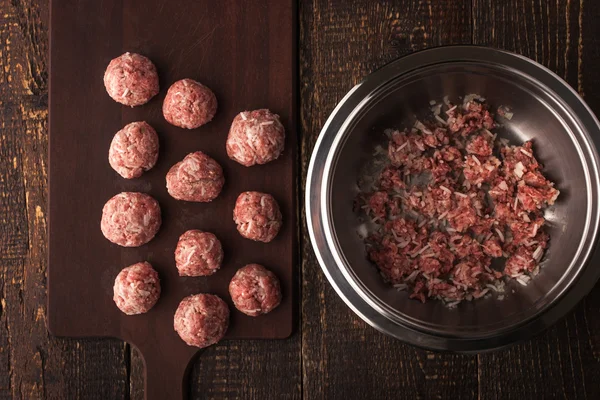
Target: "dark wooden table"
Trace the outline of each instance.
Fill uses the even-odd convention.
[[[565,319],[539,337],[499,352],[471,356],[433,353],[410,347],[374,331],[351,312],[334,293],[317,264],[302,221],[299,245],[301,294],[297,331],[286,341],[231,341],[206,349],[191,372],[191,393],[194,398],[325,399],[417,398],[492,399],[600,399],[600,285]],[[139,357],[128,344],[113,340],[81,340],[52,338],[46,331],[46,248],[48,57],[48,3],[43,0],[0,0],[0,399],[143,399],[143,366]],[[341,97],[365,75],[399,56],[431,46],[466,43],[488,45],[517,52],[542,63],[566,79],[582,95],[595,112],[600,113],[600,4],[592,0],[401,0],[393,1],[303,0],[299,9],[299,70],[301,119],[300,164],[302,188],[310,153],[323,123]]]

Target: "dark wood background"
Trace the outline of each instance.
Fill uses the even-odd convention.
[[[301,294],[298,329],[290,339],[282,341],[229,341],[205,350],[190,374],[192,398],[293,399],[449,398],[458,399],[596,399],[600,397],[600,285],[566,318],[541,336],[500,352],[470,356],[433,353],[410,347],[376,332],[353,314],[340,300],[324,278],[313,254],[302,218],[299,247]],[[61,339],[49,336],[46,330],[46,257],[48,33],[48,3],[43,0],[0,0],[0,399],[143,399],[143,368],[140,358],[127,344],[118,341]],[[521,53],[551,68],[580,92],[593,110],[600,114],[600,4],[593,0],[408,0],[387,1],[302,0],[299,11],[300,134],[299,157],[302,187],[310,152],[325,119],[345,93],[364,76],[389,61],[413,51],[437,45],[467,43],[493,46]]]

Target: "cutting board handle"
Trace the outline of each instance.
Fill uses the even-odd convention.
[[[155,350],[143,353],[144,364],[145,368],[145,400],[176,400],[180,399],[184,400],[188,399],[188,377],[190,368],[198,353],[186,354],[185,359],[176,360],[177,355],[173,354],[169,355],[161,354]],[[184,357],[182,354],[180,358]]]

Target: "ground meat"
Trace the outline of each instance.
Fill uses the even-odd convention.
[[[404,238],[408,244],[415,239],[417,235],[416,224],[414,221],[401,218],[400,218],[390,221],[386,224],[386,230],[389,230],[396,237],[400,238]],[[400,247],[405,248],[405,245]]]
[[[454,192],[457,197],[457,206],[447,213],[446,217],[450,226],[455,230],[459,232],[464,232],[477,223],[478,219],[477,209],[474,206],[471,198],[464,193]]]
[[[436,204],[433,195],[428,190],[424,191],[414,190],[408,194],[407,205],[409,207],[413,210],[424,215],[425,216],[431,218],[435,215],[436,211]]]
[[[435,148],[439,146],[440,144],[436,136],[432,134],[431,134],[424,136],[423,139],[424,144],[432,148]]]
[[[492,181],[490,190],[488,192],[489,196],[496,202],[499,203],[503,202],[504,203],[508,202],[513,197],[514,193],[514,185],[510,184],[504,177],[497,177]]]
[[[393,284],[403,283],[403,278],[410,274],[417,266],[416,261],[407,256],[398,252],[398,248],[396,244],[387,241],[387,243],[378,248],[373,248],[369,249],[369,259],[377,265],[387,281]]]
[[[505,270],[505,274],[511,277],[516,277],[520,275],[524,272],[530,272],[534,269],[537,264],[533,256],[533,251],[525,247],[519,247],[514,254],[509,257],[506,262]]]
[[[430,235],[428,243],[433,252],[433,254],[442,264],[441,269],[442,267],[443,272],[448,272],[452,265],[455,259],[455,255],[453,253],[449,248],[448,243],[449,239],[448,234],[439,231],[435,231]]]
[[[484,128],[489,130],[494,128],[495,124],[491,115],[483,103],[475,101],[469,101],[460,108],[455,108],[451,111],[449,110],[446,112],[449,117],[447,121],[449,132],[460,134],[460,135],[466,137]]]
[[[158,156],[159,144],[157,132],[150,125],[145,122],[134,122],[127,125],[122,129],[116,133],[111,143],[109,151],[109,162],[111,166],[118,174],[127,179],[138,178],[146,171],[152,168],[156,163]]]
[[[439,183],[447,182],[449,181],[453,182],[455,180],[452,173],[453,171],[451,165],[444,160],[437,160],[433,157],[431,160],[431,167],[430,171],[434,182]]]
[[[462,105],[448,105],[442,114],[442,106],[434,106],[434,121],[417,121],[411,129],[385,132],[389,138],[387,160],[376,160],[382,166],[381,173],[370,181],[375,182],[373,191],[358,194],[356,209],[366,213],[375,227],[365,238],[368,258],[376,265],[384,279],[399,290],[410,290],[410,298],[425,301],[429,298],[437,298],[451,305],[485,296],[491,287],[498,291],[503,285],[502,279],[515,278],[520,284],[526,284],[536,272],[549,239],[543,229],[544,221],[542,210],[555,202],[559,192],[544,176],[534,155],[532,141],[519,146],[511,146],[491,132],[495,124],[486,104],[478,96],[468,95]],[[491,268],[492,259],[505,262],[505,266]],[[374,154],[380,157],[381,150]]]
[[[438,145],[436,146],[438,147],[443,146],[447,146],[450,142],[450,137],[448,132],[446,128],[438,127],[434,129],[433,134],[437,140]]]
[[[526,185],[531,186],[537,188],[543,188],[554,185],[546,179],[539,171],[534,171],[525,173],[522,179]]]
[[[454,169],[462,168],[463,164],[462,162],[463,156],[459,149],[455,147],[451,146],[447,146],[442,148],[434,153],[434,157],[439,160],[443,160],[451,165]]]
[[[225,181],[222,167],[212,158],[200,151],[188,154],[181,162],[174,164],[166,175],[166,184],[168,193],[175,199],[194,202],[211,202],[219,195],[223,187]]]
[[[389,144],[388,151],[389,158],[393,166],[404,166],[411,167],[420,156],[425,149],[425,146],[422,138],[414,134],[408,134],[404,132],[394,131],[392,134]]]
[[[559,192],[551,186],[543,187],[535,187],[527,185],[524,181],[520,181],[517,190],[517,197],[523,208],[528,211],[536,211],[543,208],[547,205],[552,205],[558,196]]]
[[[279,305],[282,297],[281,292],[280,283],[277,277],[270,271],[264,267],[258,264],[250,264],[238,270],[232,279],[229,285],[229,292],[236,308],[243,313],[250,316],[257,316],[268,313]]]
[[[445,282],[438,280],[430,280],[426,282],[428,293],[426,294],[430,297],[442,297],[453,301],[462,300],[465,295],[458,287],[450,283]],[[416,298],[417,298],[423,302],[425,302],[425,294],[421,292],[422,288],[419,292],[420,292]]]
[[[442,264],[435,258],[428,257],[426,258],[419,258],[418,264],[421,271],[426,274],[430,276],[435,278],[439,277],[442,272]]]
[[[408,164],[409,171],[414,174],[417,175],[424,172],[430,171],[432,167],[432,159],[429,157],[422,156],[418,157],[415,157],[410,164]]]
[[[430,191],[434,200],[436,209],[436,213],[438,214],[438,219],[443,219],[447,216],[450,211],[456,208],[456,202],[455,197],[452,192],[446,185],[441,185],[437,188],[432,188]]]
[[[128,315],[134,315],[148,312],[156,303],[160,296],[161,290],[159,277],[157,273],[148,262],[139,262],[123,269],[116,277],[113,289],[114,293],[113,299],[119,309],[124,313]]]
[[[155,199],[148,195],[143,193],[129,192],[123,192],[114,196],[104,205],[101,223],[101,230],[105,237],[110,241],[124,247],[138,247],[148,242],[155,236],[159,229],[161,224],[161,211],[158,203]]]
[[[494,216],[497,221],[502,223],[506,223],[514,220],[518,218],[518,217],[513,207],[513,204],[509,203],[501,203],[497,202],[495,206],[494,211]]]
[[[120,103],[131,107],[141,105],[146,103],[159,92],[159,83],[156,68],[152,62],[147,58],[141,55],[128,52],[110,61],[104,75],[104,85],[110,97],[114,100]]]
[[[491,137],[488,135],[480,134],[478,135],[474,135],[467,144],[465,148],[468,154],[472,154],[483,157],[488,157],[492,155],[492,150]]]
[[[462,259],[466,258],[470,256],[479,257],[482,255],[482,250],[480,244],[468,234],[455,234],[450,237],[449,242],[451,251],[456,255],[458,259]]]
[[[245,111],[237,115],[234,119],[230,129],[226,143],[226,148],[228,156],[233,160],[247,167],[259,164],[265,164],[278,158],[283,153],[285,138],[285,130],[278,115],[273,113],[266,109],[251,111]]]
[[[180,276],[208,276],[213,274],[220,268],[224,256],[222,246],[220,241],[213,233],[196,230],[189,230],[180,236],[175,252],[175,262]]]
[[[498,168],[501,162],[497,158],[492,156],[483,161],[481,161],[477,155],[470,155],[465,158],[465,162],[463,171],[465,179],[472,185],[477,185],[491,182],[496,177]]]
[[[474,235],[479,236],[488,234],[496,221],[488,215],[483,217],[479,217],[475,225],[471,226],[470,230]]]
[[[505,169],[505,174],[508,178],[513,176],[520,180],[527,171],[537,171],[540,166],[538,162],[533,155],[533,145],[531,141],[527,141],[521,146],[506,146],[501,148],[501,152],[503,156],[503,165]]]
[[[389,197],[388,193],[383,191],[379,191],[372,194],[368,201],[368,205],[373,215],[377,218],[384,218],[387,214],[387,206],[389,201]]]
[[[544,225],[545,221],[544,217],[539,217],[532,221],[528,216],[527,221],[521,220],[513,220],[509,223],[509,227],[511,231],[512,236],[512,240],[511,244],[514,246],[524,245],[532,240],[537,236],[540,231],[540,228]]]
[[[196,81],[189,79],[183,79],[176,82],[169,88],[163,103],[163,114],[165,119],[171,124],[182,128],[191,129],[197,128],[211,121],[216,113],[217,109],[217,100],[215,94],[207,87]]]
[[[245,238],[266,243],[272,241],[278,233],[282,225],[282,216],[278,204],[272,195],[258,192],[244,192],[238,196],[233,213],[234,222],[236,223],[238,232]]]
[[[403,179],[401,173],[399,169],[392,166],[387,166],[380,175],[380,179],[379,186],[382,189],[387,191],[404,189],[406,188],[406,184]]]
[[[474,271],[477,266],[467,261],[463,261],[456,265],[453,271],[453,280],[459,287],[461,286],[464,288],[474,288],[478,286],[479,282],[479,274],[474,273],[480,271]]]
[[[210,294],[196,294],[185,298],[181,301],[174,315],[174,328],[184,342],[190,346],[195,346],[201,348],[205,348],[218,342],[224,337],[229,325],[229,318],[230,314],[228,306],[220,297]]]
[[[482,245],[483,252],[487,255],[495,258],[502,257],[502,248],[498,239],[494,238],[489,238],[491,239],[486,240]]]

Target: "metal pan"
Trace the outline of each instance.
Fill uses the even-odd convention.
[[[411,344],[431,349],[470,352],[499,348],[541,332],[567,313],[594,285],[600,275],[600,255],[596,251],[600,218],[599,197],[600,185],[598,147],[600,143],[600,124],[590,109],[569,85],[546,68],[522,56],[489,48],[469,46],[451,46],[426,50],[398,59],[370,75],[346,95],[326,122],[315,147],[308,172],[306,196],[306,214],[311,240],[324,273],[341,298],[363,319],[377,329]],[[501,134],[517,144],[532,138],[537,158],[545,165],[545,173],[562,192],[556,205],[545,211],[551,241],[541,273],[526,286],[510,282],[503,300],[493,297],[461,304],[453,310],[436,300],[421,304],[383,282],[376,268],[367,260],[363,243],[357,232],[363,221],[353,210],[353,202],[358,192],[357,180],[360,170],[370,161],[376,144],[385,144],[384,128],[401,126],[427,111],[430,99],[456,98],[469,93],[481,94],[494,108],[502,104],[515,110],[514,118],[506,123]]]

